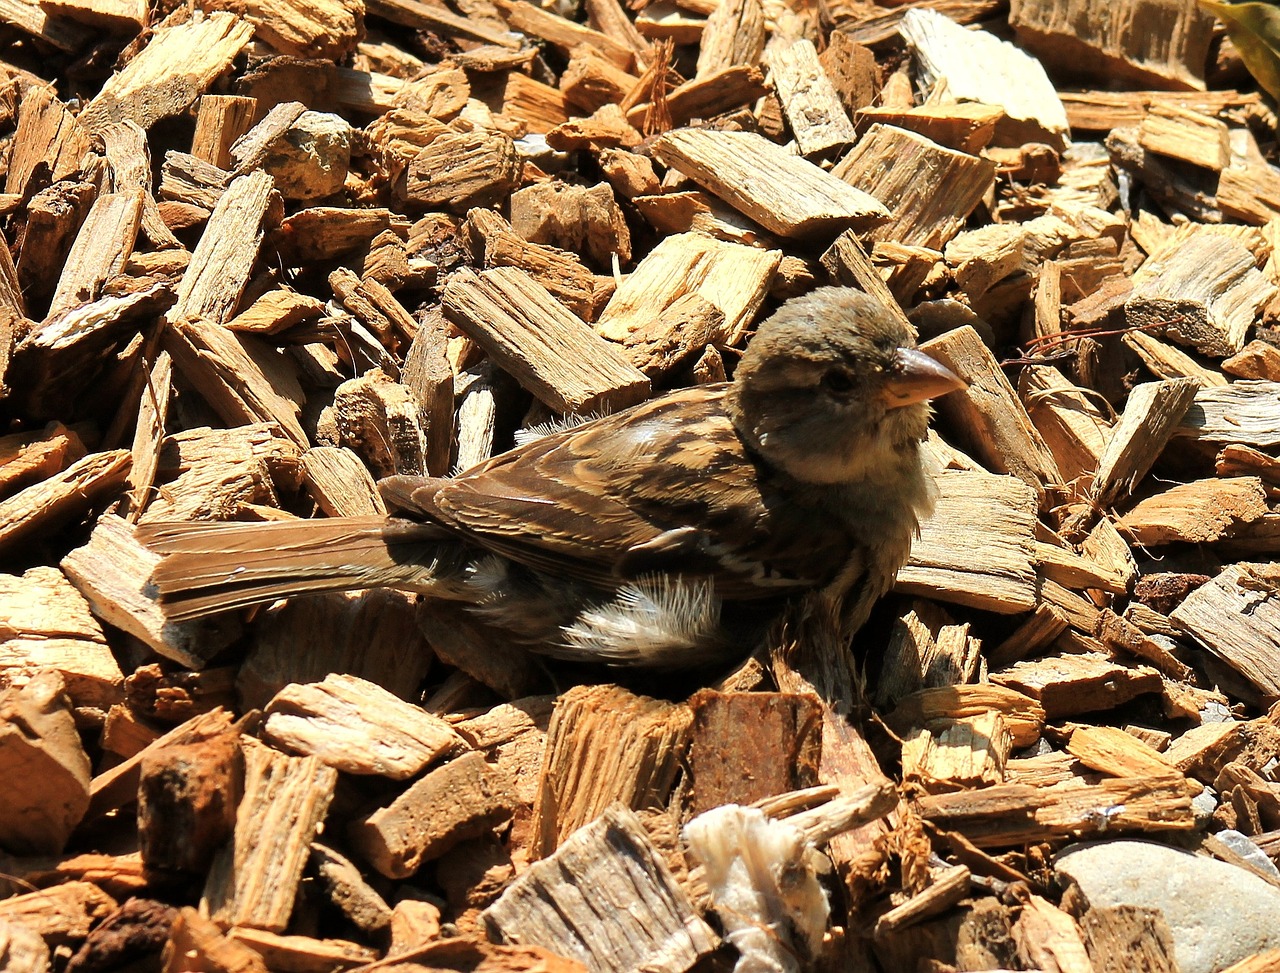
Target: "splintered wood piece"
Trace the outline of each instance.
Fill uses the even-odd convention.
[[[785,116],[802,154],[806,156],[821,154],[856,142],[857,134],[831,81],[828,77],[812,42],[806,39],[798,39],[785,46],[771,47],[769,62],[773,82]]]
[[[1021,661],[989,675],[994,684],[1017,690],[1038,700],[1043,706],[1048,719],[1055,720],[1084,713],[1113,709],[1140,695],[1160,692],[1162,687],[1160,675],[1156,670],[1143,665],[1127,666],[1119,664],[1098,652],[1065,652],[1055,655]]]
[[[540,779],[542,783],[534,809],[535,857],[549,856],[567,836],[617,802],[634,809],[665,805],[681,765],[693,718],[688,705],[669,703],[633,694],[618,686],[577,686],[558,699],[549,727]]]
[[[1111,422],[1099,409],[1093,397],[1069,382],[1057,369],[1047,366],[1027,366],[1019,376],[1018,392],[1030,420],[1040,434],[1053,456],[1058,469],[1067,482],[1077,482],[1082,489],[1090,483],[1110,434]]]
[[[272,242],[280,246],[290,259],[312,259],[319,262],[349,256],[369,249],[373,241],[392,226],[393,216],[390,210],[383,208],[364,209],[330,206],[313,206],[291,214],[281,221],[279,234],[273,234]]]
[[[1126,580],[1094,564],[1092,560],[1075,553],[1066,547],[1055,543],[1036,542],[1037,565],[1041,576],[1069,588],[1102,590],[1118,594],[1127,594],[1128,586]]]
[[[697,293],[689,293],[677,299],[650,322],[627,335],[624,341],[629,358],[635,366],[655,381],[690,363],[693,356],[705,351],[724,330],[724,313]]]
[[[1263,307],[1277,295],[1277,288],[1259,271],[1254,254],[1241,243],[1229,237],[1207,232],[1198,232],[1153,254],[1133,275],[1133,292],[1124,305],[1125,322],[1134,329],[1163,325],[1163,333],[1173,341],[1190,346],[1207,355],[1222,357],[1237,353],[1243,348],[1246,334]]]
[[[641,968],[667,973],[683,973],[718,945],[717,937],[695,911],[633,811],[614,805],[591,823],[572,834],[550,858],[530,866],[481,917],[491,937],[506,943],[539,945],[586,965],[592,973],[622,973]],[[608,909],[598,909],[599,903],[612,903]]]
[[[284,5],[268,0],[248,0],[234,9],[253,25],[256,39],[284,55],[296,58],[316,58],[331,61],[342,61],[354,52],[358,41],[364,37],[364,7],[348,0],[310,0],[306,4]]]
[[[590,317],[595,301],[595,277],[574,253],[554,247],[531,242],[514,231],[511,224],[491,210],[476,208],[469,211],[460,232],[477,264],[483,268],[512,267],[524,271],[577,316],[585,319]],[[513,220],[516,206],[512,196]]]
[[[584,46],[575,50],[560,78],[559,86],[564,96],[564,101],[585,113],[592,113],[607,104],[621,102],[635,87],[639,79],[618,67],[588,47]],[[513,72],[508,79],[508,94],[511,80],[520,75]]]
[[[299,420],[304,394],[290,362],[252,336],[235,334],[209,320],[173,320],[165,333],[166,348],[173,357],[175,366],[225,421],[232,424],[275,422],[296,443],[305,448],[310,444]]]
[[[514,792],[519,802],[516,809],[512,843],[527,848],[526,834],[541,783],[539,773],[542,763],[547,731],[555,700],[553,695],[520,698],[509,704],[501,704],[480,715],[457,724],[455,728],[472,747],[483,750],[498,769],[513,781]]]
[[[721,69],[704,77],[696,77],[673,89],[666,97],[666,106],[673,124],[686,124],[695,119],[713,116],[752,104],[768,92],[761,69],[754,65],[739,65]],[[646,103],[632,108],[627,118],[640,123],[651,107]]]
[[[457,15],[447,9],[414,0],[373,0],[368,5],[368,12],[396,24],[439,32],[450,37],[459,36],[509,50],[521,48],[522,40],[507,30],[498,29],[476,18]]]
[[[690,129],[681,129],[664,134],[652,147],[653,154],[667,165],[686,175],[767,229],[786,238],[832,237],[848,227],[865,230],[891,217],[888,209],[876,198],[829,173],[801,157],[790,155],[780,146],[755,133]]]
[[[461,841],[482,836],[511,818],[517,803],[512,782],[505,772],[487,763],[482,752],[470,752],[447,762],[424,776],[388,805],[351,824],[347,832],[352,846],[375,871],[389,878],[404,879],[414,874],[424,862],[438,858]]]
[[[138,783],[138,836],[142,859],[148,868],[203,874],[235,829],[236,813],[244,789],[244,763],[240,743],[241,727],[228,725],[209,735],[150,747],[141,758]]]
[[[1071,782],[1051,787],[1011,784],[921,797],[917,807],[923,819],[942,829],[957,831],[980,848],[1011,847],[1068,837],[1076,839],[1108,835],[1118,831],[1191,831],[1197,826],[1191,800],[1201,792],[1203,786],[1176,775],[1154,777],[1105,779],[1095,786]]]
[[[539,82],[513,71],[508,74],[502,102],[502,113],[504,117],[518,119],[530,132],[545,134],[568,121],[572,112],[566,94],[557,88]]]
[[[224,934],[218,924],[203,916],[194,907],[183,907],[171,928],[169,949],[176,955],[184,958],[184,962],[197,963],[206,969],[241,973],[269,973],[270,969],[259,953],[249,946]]]
[[[1019,660],[1038,653],[1053,643],[1071,624],[1062,610],[1048,602],[1041,602],[1027,619],[1002,642],[986,652],[988,664],[993,668],[1002,668]]]
[[[939,250],[954,236],[995,181],[995,163],[946,148],[922,136],[891,126],[877,124],[870,127],[853,149],[834,168],[831,174],[871,195],[892,213],[887,222],[870,230],[868,237],[876,241],[889,241]]]
[[[394,381],[384,371],[373,369],[339,386],[334,395],[334,419],[339,445],[353,449],[365,460],[379,478],[396,474],[427,476],[426,453],[428,420],[417,397],[408,386]]]
[[[21,686],[45,670],[61,674],[65,692],[74,707],[107,710],[122,700],[123,674],[87,601],[57,568],[37,565],[18,576],[0,573],[0,603],[5,605],[3,629],[0,633],[0,680],[11,686]]]
[[[873,938],[880,941],[900,930],[913,925],[924,919],[946,911],[957,904],[969,894],[972,876],[970,869],[964,865],[957,865],[932,876],[932,883],[922,892],[885,913],[878,918],[873,929]],[[957,957],[961,953],[958,946]],[[960,946],[964,945],[962,937]]]
[[[821,742],[821,707],[810,697],[777,693],[723,693],[704,689],[688,700],[693,717],[687,767],[693,787],[688,809],[691,816],[727,803],[748,804],[764,798],[817,784]],[[750,734],[741,733],[744,726],[753,727]]]
[[[1027,890],[1016,897],[1021,908],[1012,930],[1013,938],[1017,948],[1017,959],[1028,969],[1051,967],[1065,973],[1094,973],[1080,929],[1072,917],[1049,901]]]
[[[1139,572],[1134,556],[1127,541],[1122,537],[1110,520],[1104,518],[1081,540],[1079,547],[1082,555],[1090,560],[1095,568],[1105,573],[1110,584],[1102,586],[1107,590],[1128,591],[1137,579]]]
[[[325,304],[319,299],[282,287],[271,290],[257,298],[253,303],[227,322],[226,327],[231,330],[257,334],[274,335],[303,322],[319,320],[325,313]]]
[[[940,495],[932,515],[922,523],[907,564],[898,572],[895,591],[929,597],[1005,614],[1028,611],[1037,604],[1035,557],[1036,494],[1015,477],[1002,477],[983,472],[947,471],[937,478]]]
[[[84,819],[93,820],[110,811],[131,803],[137,799],[142,764],[148,755],[169,746],[195,744],[216,738],[228,730],[233,724],[232,716],[219,707],[195,716],[154,740],[141,750],[93,778],[90,790],[90,805]]]
[[[273,177],[262,171],[256,171],[233,180],[219,199],[177,289],[178,302],[168,315],[170,322],[186,318],[206,317],[221,325],[233,316],[258,254],[263,232],[263,222],[274,187]]]
[[[301,460],[306,488],[320,509],[328,516],[386,515],[387,511],[372,476],[354,451],[345,447],[317,446],[304,453]]]
[[[908,11],[901,21],[900,31],[914,53],[922,85],[929,87],[945,78],[948,93],[954,100],[1002,107],[1006,117],[996,128],[1002,144],[1046,143],[1060,152],[1069,145],[1070,136],[1066,113],[1054,87],[1039,62],[1015,46],[983,30],[968,30],[937,11],[922,8]]]
[[[454,439],[454,412],[455,378],[448,359],[448,327],[441,310],[437,307],[422,318],[405,357],[401,375],[402,381],[415,395],[427,424],[424,448],[424,464],[429,475],[442,476],[449,472],[450,455]]]
[[[1280,174],[1275,167],[1260,159],[1241,158],[1233,155],[1232,164],[1220,171],[1215,199],[1224,217],[1261,227],[1280,216]]]
[[[996,358],[971,326],[965,325],[923,344],[921,350],[943,363],[968,383],[968,388],[937,399],[936,407],[951,429],[967,431],[963,447],[995,472],[1010,473],[1034,489],[1038,501],[1044,502],[1047,488],[1062,482],[1063,478],[1048,447],[1022,406]]]
[[[916,600],[911,609],[894,624],[885,653],[875,699],[878,705],[885,705],[921,688],[962,684],[971,681],[979,665],[980,641],[969,636],[969,623],[956,624],[946,612],[930,601]]]
[[[1205,388],[1199,390],[1176,431],[1178,435],[1184,435],[1218,444],[1233,444],[1269,449],[1280,445],[1280,382],[1241,380],[1220,388]]]
[[[161,178],[158,194],[159,199],[193,205],[204,211],[201,219],[205,219],[216,206],[231,180],[230,172],[189,154],[173,151],[166,153],[161,169]]]
[[[300,935],[283,935],[269,931],[241,926],[228,930],[228,938],[231,942],[248,947],[271,970],[340,970],[372,964],[380,958],[380,953],[372,948],[341,939],[321,939]],[[241,973],[242,967],[236,966],[237,973]]]
[[[25,686],[12,686],[0,692],[0,771],[6,781],[6,798],[0,810],[0,827],[6,851],[19,854],[59,854],[89,806],[90,764],[82,745],[61,674],[51,669],[36,673]]]
[[[230,149],[232,145],[250,129],[257,102],[255,98],[231,95],[203,95],[199,100],[191,151],[192,155],[222,169],[229,169],[231,165]]]
[[[1280,459],[1248,446],[1234,445],[1227,445],[1220,450],[1215,461],[1215,471],[1218,476],[1225,477],[1237,475],[1257,475],[1269,486],[1280,486]]]
[[[412,157],[397,184],[396,191],[409,205],[419,209],[432,210],[442,209],[462,213],[474,207],[490,206],[506,198],[519,183],[523,166],[511,138],[499,132],[491,131],[456,132],[446,129]]]
[[[539,399],[558,412],[584,412],[620,409],[646,399],[650,391],[649,379],[636,369],[616,345],[601,338],[571,313],[528,274],[513,268],[497,268],[478,274],[467,269],[455,273],[445,288],[443,306],[447,317],[487,351],[490,357]]]
[[[14,134],[14,145],[5,183],[6,193],[26,194],[34,174],[47,169],[49,178],[56,183],[79,171],[82,159],[90,148],[90,137],[81,120],[73,115],[57,97],[52,86],[36,84],[25,88],[19,108],[17,130]],[[42,188],[38,184],[30,189]]]
[[[969,684],[965,685],[923,689],[902,699],[886,719],[889,726],[902,735],[913,728],[923,728],[940,721],[968,719],[989,712],[1000,714],[1013,746],[1020,749],[1034,744],[1040,737],[1045,722],[1045,710],[1036,700],[1016,690],[993,684]]]
[[[225,618],[212,624],[208,622],[168,622],[149,588],[149,577],[160,558],[135,539],[132,526],[121,518],[108,515],[99,519],[86,544],[69,552],[62,560],[61,567],[70,581],[86,599],[98,617],[142,641],[158,654],[193,669],[199,669],[240,635],[241,627],[234,618]]]
[[[1173,936],[1162,910],[1133,905],[1104,906],[1092,905],[1079,920],[1093,973],[1132,973],[1135,969],[1147,973],[1178,973]],[[1230,966],[1222,973],[1245,973]]]
[[[287,752],[316,757],[324,763],[346,773],[366,775],[374,774],[402,781],[414,776],[440,756],[465,746],[461,737],[443,720],[399,698],[376,684],[346,674],[332,673],[319,683],[287,686],[276,695],[266,709],[262,733],[266,741]]]
[[[128,478],[128,503],[127,520],[136,524],[149,502],[160,460],[163,439],[168,420],[172,389],[172,359],[168,353],[161,351],[147,371],[141,393],[131,452],[132,461]]]
[[[497,408],[492,364],[486,361],[461,375],[458,391],[457,426],[457,446],[455,472],[464,472],[493,456]]]
[[[857,287],[876,299],[894,316],[907,326],[908,332],[915,334],[915,327],[908,320],[889,286],[877,270],[868,252],[853,230],[845,230],[820,257],[822,265],[834,283]]]
[[[253,36],[253,26],[232,13],[218,11],[179,25],[157,28],[142,51],[111,77],[79,115],[79,123],[90,131],[96,131],[113,122],[133,121],[146,131],[156,122],[184,111],[222,75]],[[179,64],[182,73],[175,76],[175,67]]]
[[[1173,763],[1141,740],[1120,728],[1105,726],[1080,726],[1073,731],[1065,749],[1086,766],[1114,777],[1154,777],[1180,773]]]
[[[1123,413],[1112,430],[1094,476],[1092,492],[1094,502],[1100,507],[1110,507],[1127,497],[1136,484],[1145,476],[1170,439],[1197,397],[1199,386],[1193,379],[1176,379],[1170,381],[1142,384],[1131,391]]]
[[[1004,779],[1004,766],[1011,749],[1011,737],[999,712],[994,710],[964,719],[935,721],[905,736],[902,745],[903,780],[911,780],[932,793],[968,787],[982,787],[1002,783]]]
[[[104,282],[121,271],[133,250],[142,216],[143,195],[140,190],[100,195],[95,201],[75,240],[62,271],[48,314],[49,320],[76,305],[92,301],[99,297]]]
[[[1225,168],[1232,160],[1227,125],[1223,121],[1197,111],[1172,105],[1152,105],[1139,126],[1139,143],[1144,149],[1218,172]]]
[[[630,343],[632,334],[649,332],[655,317],[689,294],[697,294],[724,314],[724,326],[709,339],[716,344],[737,344],[766,298],[780,263],[781,252],[714,240],[695,232],[665,237],[622,282],[595,324],[599,334],[612,341]]]
[[[631,261],[632,253],[630,233],[624,214],[609,184],[604,182],[588,187],[556,181],[531,185],[512,194],[510,201],[511,229],[528,241],[564,249],[573,253],[582,253],[600,267],[609,267],[615,257],[624,264]]]
[[[1117,616],[1108,609],[1101,611],[1095,631],[1098,638],[1112,650],[1123,651],[1149,662],[1172,679],[1187,682],[1193,681],[1194,677],[1191,669],[1170,652],[1171,640],[1179,638],[1183,633],[1170,619],[1139,603],[1132,602],[1122,616]],[[1153,636],[1161,636],[1159,642]]]
[[[0,901],[0,923],[20,925],[39,935],[49,947],[79,947],[91,930],[117,909],[117,902],[95,884],[85,881],[71,881],[49,888],[12,896]]]
[[[1096,77],[1124,79],[1135,85],[1157,88],[1175,88],[1191,102],[1207,96],[1196,94],[1205,88],[1205,71],[1216,20],[1203,8],[1184,5],[1176,0],[1158,0],[1150,8],[1096,6],[1082,2],[1061,3],[1054,0],[1013,0],[1008,19],[1022,45],[1052,69],[1080,72]],[[1137,25],[1147,16],[1158,18],[1162,26],[1159,44]],[[1160,93],[1142,93],[1148,97],[1159,97]]]
[[[1137,354],[1149,371],[1161,379],[1193,378],[1203,387],[1228,385],[1228,379],[1218,370],[1205,367],[1181,350],[1164,342],[1145,331],[1129,331],[1122,336],[1123,343]],[[1224,370],[1228,370],[1224,361],[1222,366]]]
[[[1170,616],[1175,623],[1260,690],[1266,696],[1280,696],[1280,601],[1275,595],[1280,589],[1280,574],[1272,564],[1239,563],[1229,567],[1186,597]]]
[[[28,539],[36,532],[53,530],[71,518],[84,515],[105,498],[115,495],[124,485],[130,465],[130,455],[126,449],[89,454],[67,468],[0,501],[0,550]]]
[[[757,65],[764,50],[766,35],[766,17],[760,0],[728,0],[716,5],[708,17],[701,34],[695,78],[706,78],[724,69],[736,66]]]
[[[373,280],[362,280],[346,268],[339,268],[329,275],[329,285],[340,302],[386,346],[391,347],[412,338],[417,331],[417,321],[385,286]]]
[[[1259,477],[1241,477],[1204,479],[1177,485],[1139,502],[1119,519],[1119,525],[1137,544],[1150,546],[1171,543],[1210,543],[1241,532],[1268,513],[1267,491]]]
[[[248,926],[281,933],[289,921],[310,847],[332,799],[338,773],[312,757],[292,758],[246,739],[244,796],[238,807],[233,839],[216,857],[205,884],[201,906],[219,924]]]
[[[86,304],[79,304],[32,328],[12,349],[7,377],[33,416],[60,415],[75,402],[87,385],[97,385],[102,379],[103,370],[120,348],[122,356],[130,358],[142,350],[143,340],[138,331],[150,328],[152,320],[173,302],[173,293],[167,282],[145,283],[140,289],[118,295],[106,295]],[[133,342],[126,355],[122,349],[133,335]],[[122,393],[128,398],[133,390]]]
[[[630,70],[634,60],[634,54],[628,45],[615,40],[602,32],[574,22],[523,0],[497,0],[497,4],[513,29],[538,38],[569,53],[581,45],[587,45],[624,70]]]
[[[1280,380],[1280,350],[1266,341],[1256,339],[1251,341],[1238,353],[1224,360],[1220,365],[1223,371],[1238,378],[1274,381]],[[1218,384],[1226,384],[1226,380],[1222,379]]]
[[[997,124],[1006,114],[1001,107],[968,102],[949,104],[928,104],[907,108],[863,107],[858,110],[857,116],[859,123],[885,124],[912,131],[948,148],[975,155],[988,145],[995,134]]]
[[[263,507],[278,509],[281,495],[291,495],[302,482],[300,448],[272,422],[238,426],[233,430],[195,427],[165,438],[159,453],[156,474],[163,485],[141,519],[144,524],[164,520],[211,519],[235,519],[251,511],[257,517],[272,516],[261,512]]]
[[[148,239],[158,248],[181,249],[182,245],[163,222],[152,194],[154,184],[149,149],[144,131],[131,121],[105,126],[97,135],[103,142],[108,164],[112,172],[116,191],[137,190],[143,194],[141,226]]]

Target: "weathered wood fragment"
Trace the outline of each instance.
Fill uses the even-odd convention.
[[[644,399],[649,391],[649,382],[615,345],[604,340],[569,312],[529,275],[513,268],[496,268],[477,274],[467,270],[454,275],[444,291],[444,314],[545,403],[560,412],[587,412],[607,407],[619,409]]]
[[[585,964],[593,971],[620,973],[641,967],[673,973],[686,970],[717,945],[717,937],[691,907],[685,895],[646,834],[634,812],[616,806],[573,835],[548,859],[529,867],[482,916],[491,936],[507,943],[540,945]],[[599,912],[592,903],[614,902],[626,905]]]
[[[265,746],[245,741],[245,791],[237,811],[233,839],[219,853],[207,877],[201,904],[216,922],[239,925],[279,932],[287,926],[311,844],[333,797],[337,773],[313,757],[294,758],[276,752]]]
[[[304,685],[293,684],[278,692],[266,709],[262,732],[264,739],[283,750],[305,756],[313,756],[344,773],[384,776],[397,781],[413,777],[436,759],[463,746],[463,741],[445,722],[374,684],[355,677],[333,672],[321,682]]]
[[[0,843],[8,852],[22,854],[60,853],[89,806],[90,763],[77,732],[62,676],[52,669],[39,672],[24,686],[11,686],[0,693],[0,768],[9,784],[0,819]]]
[[[688,706],[636,696],[618,686],[575,687],[559,699],[551,718],[541,773],[542,783],[534,809],[534,854],[549,856],[572,832],[591,821],[616,801],[634,809],[665,805],[678,769],[677,756],[687,744],[692,716]]]
[[[389,804],[352,823],[348,830],[351,845],[374,870],[389,878],[409,878],[424,862],[438,858],[462,840],[482,836],[511,818],[516,802],[510,779],[503,772],[488,764],[482,753],[470,752],[447,762],[425,775]]]
[[[949,149],[911,131],[877,123],[873,125],[832,170],[832,174],[870,195],[890,211],[891,217],[870,231],[870,239],[940,249],[959,231],[968,216],[994,183],[995,165],[987,160]]]
[[[666,164],[680,171],[772,232],[791,238],[832,237],[849,226],[864,230],[884,221],[890,213],[877,199],[802,158],[789,155],[780,147],[755,133],[683,129],[664,134],[652,148],[655,155]]]

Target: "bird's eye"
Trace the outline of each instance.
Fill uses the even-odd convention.
[[[855,380],[851,373],[843,369],[831,369],[824,374],[821,380],[821,386],[827,391],[839,395],[843,395],[852,391],[855,386]]]

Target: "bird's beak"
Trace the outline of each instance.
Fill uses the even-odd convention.
[[[884,387],[882,398],[888,408],[893,409],[921,402],[967,387],[968,383],[931,357],[915,349],[899,348],[896,353],[893,373]]]

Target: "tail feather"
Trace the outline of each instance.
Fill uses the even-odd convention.
[[[467,560],[464,547],[442,527],[375,516],[261,523],[160,523],[138,527],[138,540],[163,557],[150,578],[170,619],[181,620],[310,592],[386,587],[423,591],[445,598],[466,597],[462,574]]]

